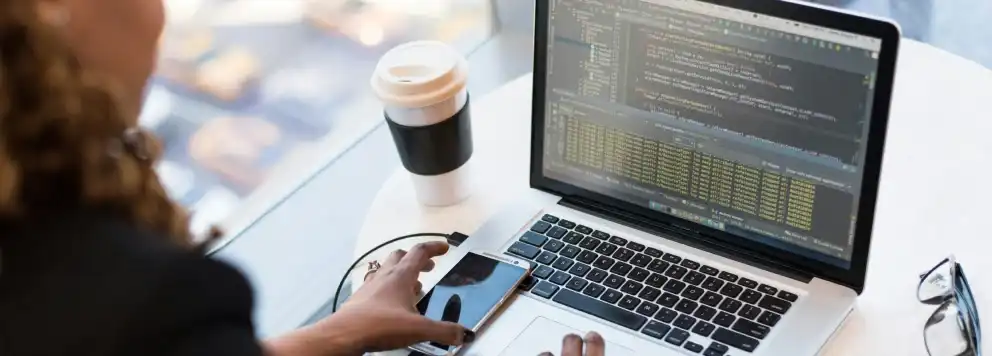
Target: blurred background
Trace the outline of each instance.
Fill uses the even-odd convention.
[[[335,285],[352,257],[352,247],[368,208],[378,189],[399,164],[387,131],[382,128],[381,108],[367,86],[377,58],[396,44],[419,39],[442,40],[455,46],[468,57],[471,68],[469,91],[477,98],[532,70],[533,0],[166,0],[169,24],[161,42],[159,70],[147,93],[147,103],[140,122],[161,136],[168,151],[158,170],[171,195],[194,211],[193,228],[201,232],[212,223],[224,225],[233,241],[217,254],[240,265],[256,284],[259,306],[257,316],[261,335],[283,331],[326,313],[327,285]],[[893,19],[900,24],[906,37],[933,45],[992,68],[992,0],[808,0]]]

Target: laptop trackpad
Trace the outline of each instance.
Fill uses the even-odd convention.
[[[543,317],[537,317],[513,341],[509,346],[502,351],[501,356],[526,356],[537,355],[546,351],[556,355],[561,353],[562,340],[564,336],[571,333],[582,336],[586,333],[569,327]],[[606,346],[606,356],[634,356],[635,354],[632,350],[607,341]]]

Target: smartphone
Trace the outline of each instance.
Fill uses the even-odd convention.
[[[504,255],[478,251],[470,251],[444,275],[437,284],[421,298],[417,305],[418,311],[429,318],[436,320],[456,322],[470,330],[478,332],[488,319],[497,311],[529,274],[532,265],[527,261]],[[458,347],[433,343],[422,343],[410,347],[410,349],[427,355],[442,356],[457,353]]]

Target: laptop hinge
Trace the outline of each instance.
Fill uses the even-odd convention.
[[[691,247],[698,248],[717,255],[808,284],[814,277],[813,273],[777,262],[761,255],[719,241],[714,238],[707,239],[705,235],[700,235],[699,231],[690,227],[648,218],[629,212],[586,199],[575,197],[564,197],[558,204],[603,218],[608,220],[657,235]]]

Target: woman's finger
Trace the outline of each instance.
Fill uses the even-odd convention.
[[[414,328],[412,331],[417,337],[416,342],[434,342],[446,345],[457,346],[470,343],[475,339],[475,334],[457,323],[452,322],[438,321],[424,317],[420,317],[419,322],[407,324]]]
[[[413,272],[418,273],[426,268],[428,263],[433,263],[430,258],[440,256],[447,252],[449,247],[446,242],[437,241],[433,242],[422,243],[415,246],[406,254],[398,264],[398,268],[406,272]]]
[[[594,332],[590,332],[585,335],[584,339],[585,343],[585,356],[605,356],[605,342],[603,338],[598,333]]]
[[[577,335],[573,334],[569,334],[564,337],[562,344],[562,356],[583,356],[583,342],[582,338]]]
[[[421,272],[429,272],[434,269],[435,265],[435,262],[432,260],[427,260],[427,261],[421,270]]]
[[[382,264],[383,267],[394,266],[398,264],[407,253],[405,250],[400,249],[394,251],[389,254]]]

